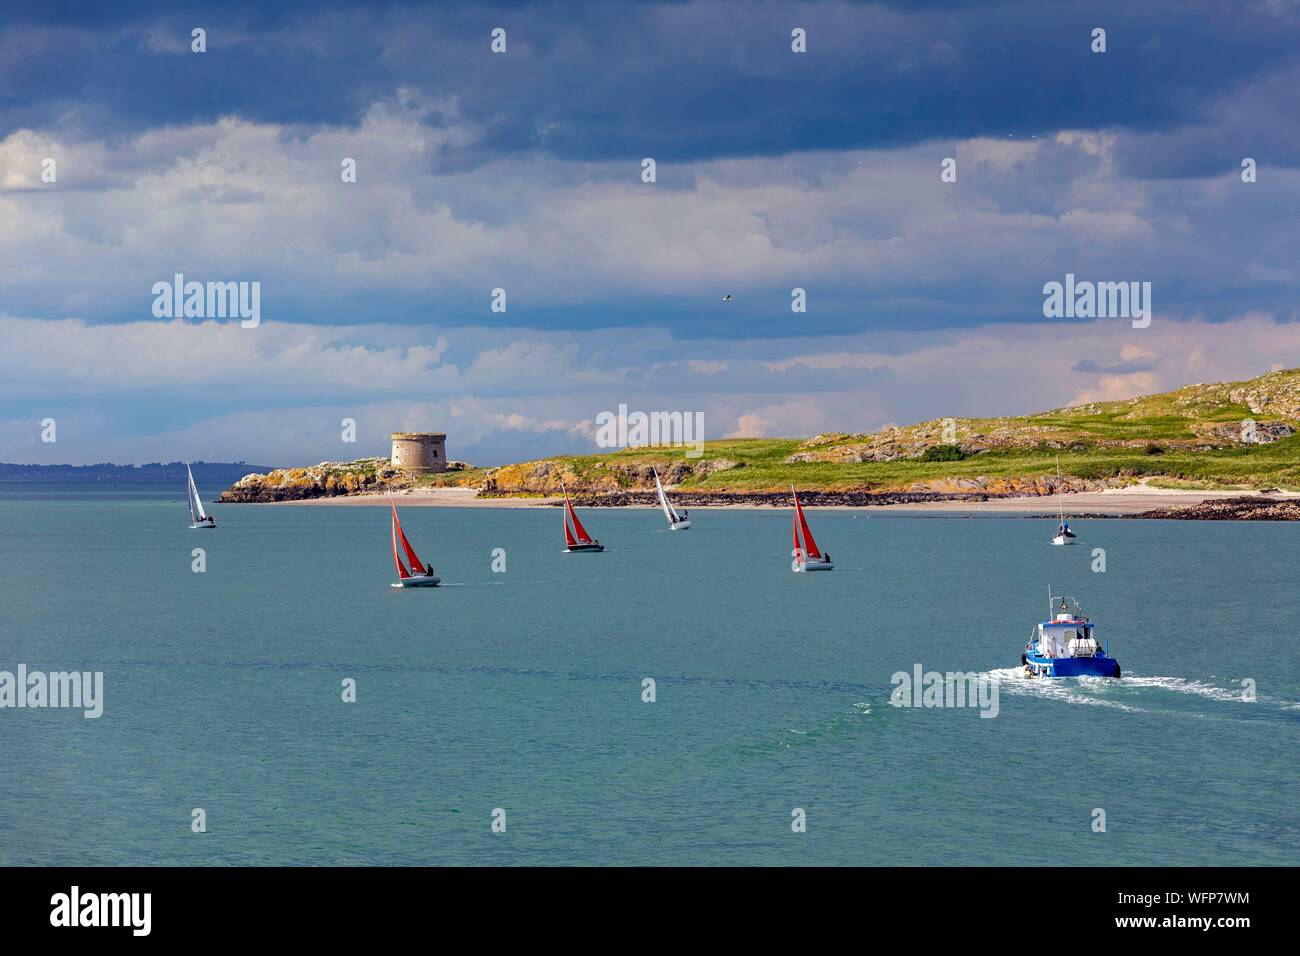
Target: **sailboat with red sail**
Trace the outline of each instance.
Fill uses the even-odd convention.
[[[441,579],[436,575],[432,566],[424,564],[418,556],[404,533],[400,523],[393,499],[390,494],[390,504],[392,508],[392,539],[393,557],[400,579],[390,585],[395,588],[426,587],[438,586]],[[399,544],[406,557],[407,564],[403,563],[402,557],[399,553]]]
[[[820,550],[812,534],[794,487],[792,485],[792,494],[794,498],[793,543],[791,570],[797,573],[802,572],[829,570],[834,569],[829,554]]]
[[[566,548],[566,552],[603,552],[604,548],[596,539],[591,538],[578,518],[567,493],[562,484],[565,501],[563,512],[564,516],[564,529]]]

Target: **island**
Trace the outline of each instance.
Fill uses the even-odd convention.
[[[1127,492],[1173,496],[1177,508],[1201,508],[1183,517],[1291,520],[1298,507],[1289,500],[1300,488],[1300,369],[1275,371],[1248,381],[1189,385],[1174,391],[1117,401],[1090,403],[1021,416],[990,418],[943,418],[866,433],[828,433],[805,439],[765,438],[707,441],[702,456],[691,458],[683,448],[641,447],[585,456],[560,456],[487,468],[449,461],[443,471],[414,474],[381,457],[248,474],[222,492],[219,502],[276,502],[398,495],[447,497],[553,504],[564,486],[577,502],[588,506],[653,506],[655,469],[680,506],[789,506],[789,488],[796,485],[806,506],[912,507],[1030,501],[1053,495],[1122,497]],[[1128,506],[1129,516],[1152,516]]]

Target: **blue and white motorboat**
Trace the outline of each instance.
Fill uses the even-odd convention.
[[[1021,657],[1026,677],[1120,677],[1120,665],[1109,655],[1107,646],[1097,644],[1091,620],[1082,614],[1077,600],[1069,597],[1053,598],[1049,590],[1049,619],[1037,625]]]

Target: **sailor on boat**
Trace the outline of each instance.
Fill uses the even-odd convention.
[[[1068,520],[1063,518],[1058,529],[1058,535],[1070,538],[1076,537],[1076,535],[1069,529]]]

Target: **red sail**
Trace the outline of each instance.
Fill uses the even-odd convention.
[[[801,553],[801,545],[799,539],[798,517],[797,513],[792,514],[793,538],[793,544],[792,555],[797,555]]]
[[[572,547],[576,546],[578,542],[574,537],[570,529],[568,518],[567,509],[562,511],[566,544],[566,547]]]
[[[811,533],[800,504],[796,493],[795,498],[796,515],[798,520],[799,527],[802,533],[805,544],[805,551],[807,556],[814,559],[821,559],[821,554]]]
[[[397,521],[395,509],[392,520],[392,536],[393,556],[400,580],[410,577],[410,574],[401,562],[398,554],[397,545]]]
[[[413,573],[417,572],[424,573],[426,569],[404,534],[398,520],[395,505],[390,499],[393,510],[393,520],[396,536],[400,541]]]
[[[569,516],[573,524],[573,529],[578,539],[578,543],[585,544],[591,544],[592,540],[579,520],[566,493],[565,499]]]
[[[418,570],[422,573],[428,570],[420,560],[404,534],[399,523],[397,529],[398,536],[411,567],[413,573]]]

